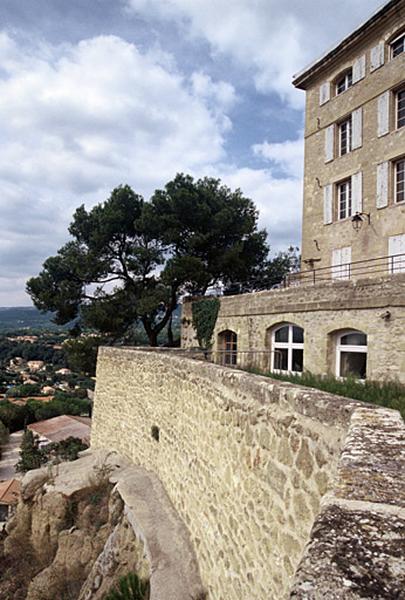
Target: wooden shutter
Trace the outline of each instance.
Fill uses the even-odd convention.
[[[328,82],[324,82],[320,87],[320,93],[319,91],[320,97],[320,105],[324,104],[330,100],[330,83]]]
[[[363,55],[357,59],[356,60],[353,65],[353,83],[355,83],[359,81],[365,77],[366,69],[366,57],[367,56]]]
[[[352,190],[352,213],[361,212],[363,211],[362,187],[362,172],[358,172],[352,176],[351,180]]]
[[[378,97],[378,137],[381,137],[389,132],[389,116],[390,92],[388,91]]]
[[[333,124],[331,125],[325,129],[325,163],[332,161],[334,158],[334,126]]]
[[[372,48],[370,54],[370,72],[374,71],[381,67],[384,63],[384,57],[385,45],[383,40],[378,45]]]
[[[328,224],[332,223],[332,215],[333,193],[333,188],[332,184],[329,184],[324,187],[324,224]]]
[[[359,108],[352,113],[352,150],[362,147],[362,108]]]
[[[350,275],[351,265],[350,267],[351,259],[351,246],[345,247],[332,250],[332,278],[339,279],[349,279]]]
[[[405,272],[405,234],[389,237],[389,273]]]
[[[376,201],[376,208],[385,208],[388,204],[388,188],[389,166],[389,162],[385,162],[377,165],[377,178]]]

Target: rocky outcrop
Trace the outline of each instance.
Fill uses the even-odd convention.
[[[30,555],[30,582],[24,580],[23,574],[18,574],[27,600],[53,600],[64,597],[79,600],[101,600],[121,576],[133,571],[143,579],[150,580],[151,591],[150,598],[156,600],[204,599],[197,564],[185,529],[155,475],[139,467],[132,466],[115,453],[101,452],[86,451],[78,461],[60,465],[57,473],[43,469],[29,472],[22,481],[22,497],[15,515],[7,527],[7,536],[4,542],[4,554],[10,563],[17,560],[23,550]],[[10,596],[0,594],[0,600],[12,600],[12,591]]]

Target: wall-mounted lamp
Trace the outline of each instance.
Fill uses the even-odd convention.
[[[370,213],[360,212],[356,212],[353,216],[351,220],[353,228],[357,233],[361,228],[365,219],[367,219],[368,224],[370,225]]]

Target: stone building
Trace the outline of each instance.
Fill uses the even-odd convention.
[[[334,48],[295,77],[293,85],[306,91],[305,154],[302,247],[303,269],[326,268],[317,275],[325,277],[344,278],[360,276],[368,273],[405,271],[405,0],[392,0]]]
[[[302,246],[302,271],[289,277],[284,289],[222,298],[213,338],[213,359],[231,366],[255,366],[275,372],[301,372],[305,370],[320,374],[331,373],[339,377],[354,376],[360,378],[405,380],[405,32],[405,0],[391,0],[335,47],[295,77],[293,85],[306,91],[305,159]],[[183,304],[182,347],[197,345],[192,326],[192,302]]]

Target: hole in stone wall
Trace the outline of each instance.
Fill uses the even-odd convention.
[[[151,435],[154,440],[158,442],[159,442],[160,431],[158,426],[154,425],[151,428]]]

